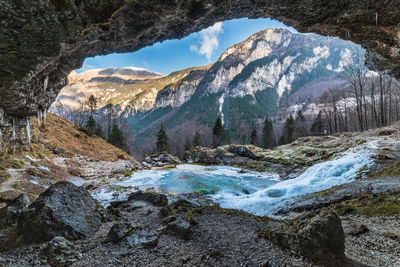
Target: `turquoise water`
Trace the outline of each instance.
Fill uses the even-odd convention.
[[[166,170],[144,170],[135,173],[131,176],[119,181],[114,181],[91,194],[106,206],[111,201],[126,199],[130,192],[140,189],[152,188],[163,192],[176,194],[195,193],[206,195],[208,199],[218,203],[223,207],[243,210],[256,215],[266,215],[271,216],[281,207],[295,201],[299,196],[328,189],[334,186],[353,181],[361,169],[372,163],[369,151],[361,151],[345,153],[341,157],[311,166],[304,173],[293,179],[282,181],[277,174],[264,172],[244,171],[238,168],[223,166],[218,166],[178,165],[176,169]]]

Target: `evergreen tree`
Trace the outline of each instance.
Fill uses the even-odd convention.
[[[222,144],[222,143],[226,137],[226,135],[224,127],[223,127],[221,115],[219,115],[216,120],[214,124],[213,131],[213,146],[216,147]]]
[[[95,134],[100,137],[104,138],[104,133],[102,128],[100,124],[97,124],[96,129],[95,127],[95,131],[94,135]]]
[[[295,130],[295,123],[292,115],[290,115],[286,120],[283,130],[280,140],[280,144],[287,144],[292,142],[296,139],[294,138]]]
[[[88,104],[91,112],[91,116],[93,116],[94,109],[95,109],[97,105],[97,101],[93,94],[88,98]]]
[[[96,128],[96,122],[92,116],[91,115],[88,119],[87,124],[86,122],[86,127],[89,133],[91,134],[95,134]]]
[[[193,140],[193,147],[201,146],[200,145],[200,138],[201,140],[200,134],[199,132],[195,132],[195,134]]]
[[[274,135],[273,124],[272,122],[268,117],[265,119],[263,131],[263,135],[262,139],[264,148],[268,148],[270,149],[276,146],[275,133]]]
[[[115,146],[125,150],[127,149],[127,147],[125,143],[125,139],[121,131],[116,123],[114,122],[110,135],[108,139],[108,142]]]
[[[162,152],[167,150],[168,148],[168,137],[165,130],[163,122],[160,127],[160,129],[157,134],[157,142],[156,144],[157,148],[156,148],[158,152]]]
[[[322,135],[324,131],[324,122],[323,120],[321,110],[318,114],[311,127],[311,134],[314,135]]]
[[[254,128],[251,134],[251,144],[253,145],[257,145],[258,141],[258,137],[257,130]]]
[[[301,110],[299,110],[296,115],[297,115],[295,121],[295,136],[296,138],[306,136],[308,135],[307,131],[306,122],[305,118]]]

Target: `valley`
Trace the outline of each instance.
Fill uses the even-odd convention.
[[[225,127],[234,142],[241,143],[248,143],[252,128],[260,132],[266,115],[273,121],[275,132],[274,139],[279,140],[286,117],[301,110],[306,117],[309,128],[321,109],[318,105],[320,97],[331,88],[343,90],[347,87],[344,77],[345,67],[354,66],[358,53],[365,53],[354,44],[335,38],[312,35],[295,34],[283,29],[268,29],[255,34],[244,41],[231,47],[220,56],[217,62],[208,66],[188,69],[172,73],[161,78],[147,78],[134,83],[128,82],[138,78],[134,76],[117,76],[126,80],[117,82],[112,74],[105,78],[96,70],[70,75],[71,83],[63,89],[50,110],[56,114],[63,116],[76,123],[84,126],[90,111],[85,103],[91,94],[97,99],[97,111],[93,117],[103,128],[106,140],[112,119],[119,121],[120,127],[125,129],[129,145],[135,156],[141,158],[146,154],[154,153],[155,142],[154,137],[161,123],[165,124],[171,143],[169,151],[183,158],[185,142],[191,142],[196,131],[201,132],[202,146],[210,146],[210,130],[218,113],[222,115]],[[118,73],[118,69],[109,69],[101,71]]]

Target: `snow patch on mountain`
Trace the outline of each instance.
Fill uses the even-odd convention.
[[[335,72],[343,72],[345,69],[345,67],[353,63],[352,54],[350,50],[351,49],[346,48],[345,50],[341,52],[341,59],[339,63],[337,69],[336,67]]]

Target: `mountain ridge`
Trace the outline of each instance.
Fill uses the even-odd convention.
[[[316,115],[307,111],[310,102],[316,103],[319,95],[314,91],[324,92],[331,86],[341,86],[343,80],[340,76],[346,66],[353,64],[354,58],[360,48],[352,43],[338,39],[310,34],[293,33],[285,29],[267,29],[254,34],[245,40],[228,48],[215,63],[206,66],[190,68],[152,79],[141,77],[136,81],[126,76],[126,85],[116,80],[102,82],[96,79],[96,86],[106,88],[108,101],[116,106],[116,116],[124,119],[136,139],[136,144],[149,143],[149,138],[153,137],[158,126],[163,121],[172,132],[181,128],[179,124],[191,124],[191,131],[204,126],[211,127],[218,114],[222,115],[226,126],[236,141],[242,135],[249,135],[245,129],[252,129],[261,123],[267,115],[271,117],[278,128],[292,110],[302,109],[311,116]],[[97,117],[100,121],[105,116],[106,110],[101,108],[105,101],[101,99],[100,111]],[[76,96],[80,93],[88,96],[87,85],[76,89]],[[190,130],[184,130],[183,136],[188,135]],[[66,95],[62,90],[59,99]],[[294,100],[291,96],[298,96],[299,100]]]

